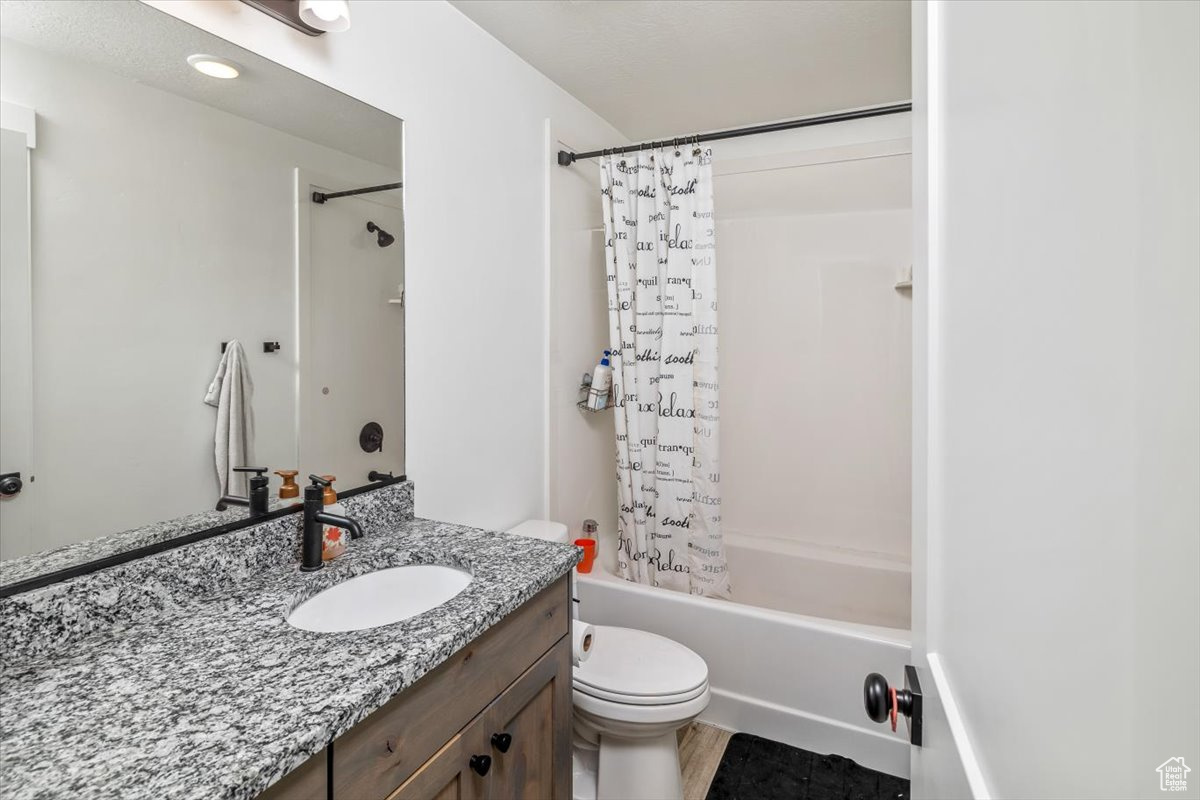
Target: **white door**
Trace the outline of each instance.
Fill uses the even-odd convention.
[[[310,473],[335,474],[339,488],[350,488],[366,484],[371,470],[404,474],[404,391],[403,218],[398,191],[337,198],[318,205],[307,201],[307,265],[301,265],[300,309],[307,324],[301,324],[300,392],[299,438],[302,478]],[[382,431],[382,446],[367,453],[359,441],[367,423],[376,423]],[[391,236],[391,243],[381,247],[379,230]],[[312,188],[328,191],[343,188],[326,183]],[[367,230],[368,221],[378,228],[374,233]]]
[[[1164,2],[937,2],[913,4],[915,193],[913,658],[924,689],[923,747],[911,749],[912,798],[1200,797],[1200,701],[1194,687],[1200,663],[1200,225],[1200,4]],[[1162,768],[1182,764],[1192,771],[1185,789],[1164,793]]]
[[[37,549],[32,539],[33,523],[32,450],[32,334],[29,158],[32,130],[14,130],[7,127],[11,107],[5,105],[6,127],[0,129],[0,474],[19,473],[24,486],[18,494],[0,495],[0,560],[27,554]],[[32,111],[16,117],[32,123]]]

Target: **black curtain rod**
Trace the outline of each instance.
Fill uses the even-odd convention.
[[[651,148],[688,143],[697,143],[773,132],[858,119],[908,112],[912,110],[912,102],[907,102],[784,121],[677,138],[580,153],[574,153],[563,150],[558,152],[558,165],[567,166],[578,160],[592,158],[610,153],[623,154]]]
[[[403,184],[399,182],[338,192],[326,193],[316,191],[312,192],[312,202],[319,204],[323,204],[328,200],[342,197],[358,195],[402,188]]]

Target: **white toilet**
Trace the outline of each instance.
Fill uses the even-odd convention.
[[[574,800],[682,800],[682,784],[678,757],[677,730],[694,720],[707,706],[710,699],[707,665],[699,655],[675,641],[646,631],[597,625],[589,659],[574,668],[573,687],[575,746],[574,751]],[[532,519],[510,529],[509,533],[560,543],[570,543],[568,528],[560,523]]]

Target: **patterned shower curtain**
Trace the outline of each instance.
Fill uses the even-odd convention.
[[[729,597],[730,588],[721,533],[718,443],[718,368],[715,239],[712,188],[711,151],[686,146],[602,157],[600,168],[604,215],[617,448],[619,562],[620,575],[631,581],[715,597]]]

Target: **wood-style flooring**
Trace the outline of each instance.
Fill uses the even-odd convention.
[[[679,731],[680,763],[684,787],[684,800],[705,800],[715,773],[723,755],[732,732],[700,722],[694,722]]]

